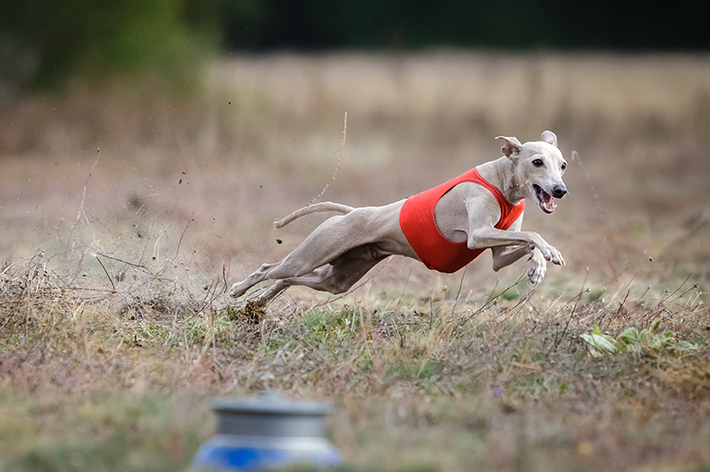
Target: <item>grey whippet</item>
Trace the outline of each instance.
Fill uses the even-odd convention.
[[[498,137],[506,142],[501,148],[504,156],[478,166],[475,170],[485,182],[465,179],[442,191],[440,197],[430,205],[435,227],[426,231],[439,233],[437,237],[450,246],[465,246],[464,250],[481,251],[486,248],[492,248],[494,272],[525,256],[529,256],[527,274],[533,283],[541,282],[546,272],[546,260],[558,265],[565,265],[561,253],[536,233],[522,230],[524,199],[537,202],[543,212],[551,214],[555,208],[554,198],[563,198],[567,191],[562,179],[567,164],[557,145],[557,136],[550,131],[544,131],[540,141],[522,143],[513,137]],[[296,248],[279,262],[263,265],[244,280],[233,285],[229,293],[237,298],[263,280],[275,280],[273,284],[256,298],[255,302],[261,307],[291,285],[302,285],[336,294],[346,292],[375,265],[390,255],[400,255],[423,261],[431,268],[444,271],[428,261],[419,247],[413,247],[414,237],[405,231],[403,209],[408,198],[384,206],[355,208],[331,202],[325,202],[309,205],[274,223],[277,230],[298,218],[312,213],[330,211],[343,213],[328,219],[319,226]],[[520,209],[506,229],[499,229],[504,209],[509,206]],[[427,212],[407,210],[415,219]],[[446,266],[454,269],[459,266]]]

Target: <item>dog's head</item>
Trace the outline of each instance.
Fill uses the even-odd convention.
[[[557,146],[557,137],[552,131],[543,131],[542,140],[521,144],[517,138],[501,136],[495,139],[502,139],[506,141],[502,149],[503,154],[513,162],[517,180],[524,189],[525,197],[532,200],[537,200],[542,211],[549,214],[553,213],[556,206],[553,199],[565,197],[567,189],[562,179],[567,163]]]

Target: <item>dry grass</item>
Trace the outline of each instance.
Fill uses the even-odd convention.
[[[347,55],[246,57],[216,65],[207,96],[200,104],[113,90],[104,95],[25,100],[2,109],[0,186],[0,252],[5,262],[0,278],[0,468],[10,470],[174,470],[185,466],[198,444],[210,434],[204,398],[275,388],[289,395],[336,400],[330,436],[357,470],[704,470],[710,466],[710,354],[707,286],[710,280],[707,141],[710,112],[707,60],[703,57],[517,56],[436,53],[401,57]],[[280,258],[320,221],[309,217],[276,234],[270,221],[310,201],[329,182],[338,161],[344,111],[348,111],[348,137],[343,164],[323,199],[358,205],[385,203],[406,196],[500,154],[494,136],[507,133],[528,141],[547,128],[557,131],[565,155],[576,149],[583,161],[572,163],[566,180],[571,192],[551,218],[531,211],[525,223],[563,251],[569,266],[550,268],[545,283],[537,289],[518,281],[522,265],[494,274],[484,259],[452,277],[429,272],[413,261],[393,258],[374,270],[356,292],[341,299],[294,288],[262,313],[237,305],[224,294],[227,286],[262,263]],[[698,349],[683,353],[659,349],[595,358],[580,337],[594,324],[615,337],[628,327],[647,328],[656,321]]]
[[[710,460],[707,453],[710,382],[709,315],[700,302],[698,289],[686,284],[675,292],[658,294],[627,286],[605,297],[596,292],[562,290],[552,299],[518,285],[489,297],[467,301],[430,292],[424,301],[407,289],[388,307],[371,308],[386,296],[373,288],[353,305],[339,303],[304,310],[288,300],[261,319],[246,311],[209,303],[201,309],[190,304],[169,306],[159,297],[137,301],[119,310],[111,298],[97,302],[54,284],[49,276],[29,272],[18,278],[3,277],[3,339],[0,347],[6,408],[28,410],[27,425],[20,426],[14,412],[0,426],[0,435],[8,438],[20,427],[21,437],[5,443],[6,468],[57,462],[75,454],[83,470],[95,462],[103,467],[133,447],[141,471],[184,464],[209,430],[204,416],[183,411],[185,401],[205,415],[205,395],[242,394],[272,387],[289,395],[333,399],[339,404],[331,425],[332,437],[351,463],[370,470],[408,470],[424,466],[436,470],[534,470],[605,469],[618,470],[664,462],[679,470],[695,470]],[[699,348],[682,356],[668,350],[651,350],[598,359],[578,337],[594,324],[615,336],[629,326],[646,327],[659,318],[663,326]],[[85,447],[57,438],[58,428],[98,431]],[[135,429],[147,442],[119,438]],[[41,470],[64,470],[45,464]],[[44,438],[39,445],[27,436]]]

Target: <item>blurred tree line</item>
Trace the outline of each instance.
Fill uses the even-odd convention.
[[[86,81],[101,84],[103,79],[115,77],[143,79],[147,75],[161,79],[164,85],[177,88],[188,86],[193,79],[195,64],[216,47],[221,37],[218,10],[221,0],[26,0],[20,1],[0,0],[0,98],[22,89],[51,88],[63,85],[69,80],[79,77]]]
[[[691,0],[675,0],[671,2],[651,2],[635,0],[342,0],[250,0],[250,7],[244,15],[226,15],[221,19],[227,49],[248,50],[290,47],[308,49],[343,48],[417,48],[443,46],[512,49],[522,50],[535,48],[649,50],[707,49],[710,45],[710,34],[702,2]]]
[[[330,48],[385,49],[412,49],[443,46],[526,50],[538,48],[573,49],[670,50],[697,50],[710,48],[710,36],[701,2],[682,0],[671,2],[644,2],[637,0],[507,0],[501,1],[455,0],[421,1],[411,0],[25,0],[20,1],[2,0],[0,8],[0,98],[14,89],[57,86],[72,77],[81,76],[94,80],[112,76],[150,73],[163,78],[170,86],[189,81],[198,61],[221,48],[230,51],[261,51],[275,49],[320,50]]]

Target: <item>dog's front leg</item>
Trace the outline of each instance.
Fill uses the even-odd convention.
[[[526,244],[522,246],[504,246],[492,247],[492,254],[493,258],[492,262],[493,270],[496,272],[502,268],[512,264],[521,258],[531,254],[532,248]],[[523,214],[508,228],[510,231],[519,232],[522,228]]]
[[[522,215],[514,222],[508,230],[502,230],[494,227],[500,215],[500,211],[494,199],[480,198],[471,198],[466,201],[466,209],[468,217],[467,245],[469,249],[479,249],[518,246],[525,246],[525,249],[515,250],[504,250],[499,253],[499,263],[501,268],[528,254],[535,249],[539,250],[544,259],[558,265],[565,265],[564,259],[561,254],[556,248],[545,241],[538,233],[529,231],[521,231],[522,221]]]
[[[565,262],[560,252],[553,246],[548,243],[538,234],[534,232],[501,230],[491,227],[480,227],[475,230],[470,232],[467,245],[470,249],[489,248],[508,246],[516,246],[520,245],[528,247],[528,251],[535,249],[539,250],[544,259],[558,265],[564,265]]]
[[[527,274],[531,282],[536,284],[542,281],[546,272],[546,261],[541,252],[535,248],[532,249],[528,246],[512,246],[510,247],[496,247],[492,248],[493,256],[493,270],[497,271],[515,262],[521,258],[529,255],[528,262],[528,270]]]
[[[546,260],[540,251],[527,245],[521,246],[504,246],[492,248],[493,260],[493,270],[497,271],[515,262],[521,258],[528,256],[528,269],[527,274],[531,282],[535,284],[539,283],[543,280],[546,273]],[[509,228],[510,231],[518,232],[522,229],[522,214]]]
[[[501,269],[510,265],[523,257],[528,256],[531,252],[531,248],[527,245],[523,246],[510,246],[496,247],[492,248],[492,269],[497,272]]]

